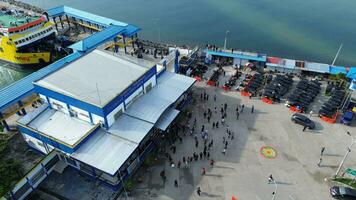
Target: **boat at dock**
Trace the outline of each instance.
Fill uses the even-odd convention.
[[[37,69],[45,66],[52,62],[53,58],[52,54],[55,50],[55,42],[56,34],[53,22],[50,22],[46,16],[20,10],[13,10],[3,7],[0,11],[0,60],[9,63],[16,68],[29,69]]]

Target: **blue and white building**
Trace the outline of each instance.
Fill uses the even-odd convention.
[[[28,144],[33,148],[45,154],[49,153],[55,150],[63,162],[117,189],[121,188],[121,180],[126,178],[136,170],[145,157],[155,146],[155,137],[160,137],[161,130],[165,130],[180,112],[176,107],[181,101],[185,100],[187,92],[194,83],[195,79],[162,70],[158,75],[156,64],[144,60],[134,59],[129,56],[123,56],[100,50],[92,50],[74,61],[34,82],[34,89],[39,95],[44,104],[18,121],[18,127]]]

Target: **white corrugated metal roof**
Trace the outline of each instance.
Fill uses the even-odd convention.
[[[158,80],[158,84],[148,93],[144,95],[130,105],[130,107],[124,112],[129,115],[149,122],[155,124],[165,110],[172,104],[177,101],[180,96],[194,84],[195,79],[181,75],[175,74],[176,73],[165,72]]]
[[[127,114],[122,114],[110,128],[108,131],[110,133],[126,139],[136,143],[139,144],[153,127],[153,124],[134,118],[126,115]]]
[[[101,128],[96,134],[89,139],[86,143],[73,153],[70,156],[80,161],[92,166],[109,174],[114,175],[130,156],[134,152],[138,145],[137,144],[121,138],[112,134],[106,132]]]
[[[66,114],[56,110],[52,109],[47,109],[41,113],[27,125],[32,128],[58,140],[66,143],[70,145],[73,145],[88,133],[95,126],[88,123],[72,117]]]
[[[161,130],[165,131],[167,128],[176,117],[179,113],[180,111],[177,110],[173,108],[168,108],[161,116],[158,120],[156,124],[155,123],[155,127],[160,129]]]
[[[106,104],[118,95],[146,72],[149,68],[141,66],[124,59],[114,56],[102,51],[94,50],[94,51],[84,56],[76,61],[38,81],[35,83],[44,87],[81,100],[95,105],[102,106]]]

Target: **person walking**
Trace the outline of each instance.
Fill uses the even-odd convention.
[[[201,195],[201,188],[199,187],[197,187],[197,193],[200,197]]]
[[[176,178],[174,181],[174,186],[177,187],[178,187],[178,182]]]
[[[227,107],[227,103],[225,103],[224,105],[224,109],[226,112]]]
[[[210,116],[208,116],[207,118],[208,120],[209,125],[210,123]]]
[[[320,156],[323,156],[325,149],[325,147],[322,147],[321,150]]]
[[[177,164],[177,165],[178,170],[181,166],[181,161],[179,160]]]
[[[219,128],[219,122],[216,122],[216,128]]]
[[[213,167],[215,162],[212,158],[210,161],[210,166]]]
[[[243,113],[244,108],[244,104],[242,104],[241,109],[241,113]]]
[[[238,120],[239,116],[239,112],[236,112],[236,120]]]
[[[203,153],[201,151],[199,155],[200,157],[200,161],[202,159],[203,155]]]
[[[215,127],[215,122],[213,122],[213,130]]]
[[[216,102],[217,97],[215,93],[214,96],[214,102]]]
[[[251,113],[255,112],[254,111],[254,105],[252,105],[251,109]]]
[[[210,156],[210,152],[207,152],[207,158],[209,161]]]
[[[199,143],[197,139],[195,141],[195,147],[198,148]]]

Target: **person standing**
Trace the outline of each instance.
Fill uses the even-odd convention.
[[[304,132],[306,130],[307,126],[304,126],[302,131]]]
[[[195,141],[195,146],[197,149],[199,144],[197,138]]]
[[[309,114],[310,117],[312,117],[314,112],[313,111],[312,109]]]
[[[236,112],[236,120],[238,120],[239,116],[239,112]]]
[[[222,152],[224,155],[225,157],[226,153],[226,148],[224,148]]]
[[[174,181],[174,186],[177,187],[178,187],[178,182],[176,178]]]
[[[241,109],[241,113],[243,113],[244,108],[244,104],[242,104]]]
[[[202,166],[201,175],[205,175],[206,174],[206,170],[204,166],[203,168]]]
[[[219,122],[216,122],[216,128],[219,128]]]
[[[268,184],[275,182],[273,177],[272,174],[271,174],[268,179]]]
[[[319,162],[317,164],[318,167],[321,167],[322,159],[322,157],[320,157]]]
[[[255,112],[254,111],[254,105],[252,105],[251,109],[251,113]]]
[[[214,102],[216,102],[217,97],[215,93],[214,96]]]

